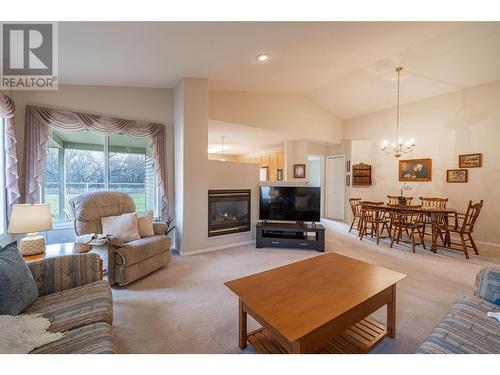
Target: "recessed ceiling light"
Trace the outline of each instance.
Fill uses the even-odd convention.
[[[256,56],[256,60],[260,62],[265,62],[269,60],[270,60],[271,56],[269,53],[261,53]]]

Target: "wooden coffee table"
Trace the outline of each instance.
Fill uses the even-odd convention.
[[[386,336],[394,338],[396,331],[396,283],[406,277],[406,275],[344,256],[332,253],[322,255],[224,283],[239,297],[239,348],[246,348],[248,340],[258,353],[366,353]],[[387,304],[387,327],[367,316]],[[247,334],[247,314],[251,315],[263,327]]]

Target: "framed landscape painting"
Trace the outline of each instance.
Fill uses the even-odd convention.
[[[448,183],[466,183],[468,180],[468,170],[466,169],[456,169],[454,170],[447,170],[447,178],[446,178]]]
[[[432,175],[432,158],[423,158],[421,159],[399,160],[399,181],[431,181]]]
[[[469,168],[482,167],[482,155],[481,153],[478,153],[474,154],[467,154],[459,155],[459,168]]]

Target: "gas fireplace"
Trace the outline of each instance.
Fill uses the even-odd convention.
[[[250,218],[251,190],[209,190],[208,213],[208,235],[209,237],[227,234],[250,231]]]

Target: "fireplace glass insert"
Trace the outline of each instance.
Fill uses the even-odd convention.
[[[208,237],[234,233],[250,231],[250,204],[251,190],[209,190],[208,215]]]

